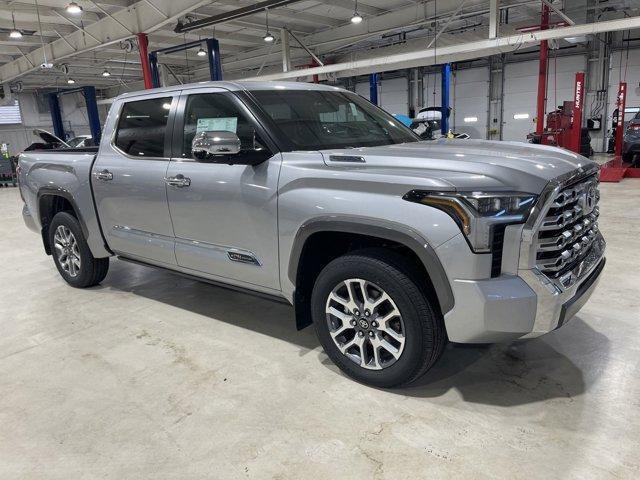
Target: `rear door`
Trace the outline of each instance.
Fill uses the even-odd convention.
[[[116,254],[157,264],[176,265],[173,231],[167,201],[165,178],[169,162],[170,135],[174,111],[177,107],[179,92],[145,96],[123,102],[119,107],[119,113],[108,121],[113,122],[114,133],[111,139],[103,139],[97,160],[92,169],[92,184],[98,212],[105,237],[109,246]]]

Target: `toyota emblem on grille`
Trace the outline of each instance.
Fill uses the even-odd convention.
[[[583,214],[587,214],[591,213],[596,205],[597,201],[597,184],[593,182],[585,186],[584,193],[580,197],[580,207],[582,208]]]

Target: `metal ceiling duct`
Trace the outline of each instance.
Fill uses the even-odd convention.
[[[202,28],[218,24],[248,16],[265,10],[284,6],[302,1],[303,0],[266,0],[252,5],[240,8],[223,13],[187,23],[178,22],[174,30],[177,33],[185,33]]]

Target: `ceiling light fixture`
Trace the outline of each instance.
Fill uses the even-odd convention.
[[[67,4],[65,8],[68,14],[69,13],[75,15],[82,13],[83,9],[80,5],[75,2],[69,2],[71,3]]]
[[[265,8],[266,22],[266,33],[263,39],[265,42],[270,43],[274,41],[275,37],[269,32],[268,15],[268,8]]]
[[[22,32],[17,29],[15,23],[14,13],[12,10],[12,14],[13,28],[9,33],[9,37],[14,39],[18,39],[23,37]]]
[[[105,77],[109,77],[111,75],[109,71],[107,70],[109,69],[105,69],[102,73],[102,76]]]
[[[200,48],[197,52],[197,56],[201,56],[202,57],[207,55],[207,53],[201,46]]]
[[[358,13],[357,8],[357,0],[355,0],[354,11],[354,13],[350,20],[352,24],[358,24],[362,22],[363,21],[363,17]]]
[[[68,78],[67,81],[68,84],[75,84],[75,80],[72,78]]]

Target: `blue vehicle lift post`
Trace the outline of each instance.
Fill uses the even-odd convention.
[[[52,92],[48,94],[54,133],[60,139],[65,140],[65,134],[60,103],[59,96],[74,93],[80,92],[84,95],[91,135],[94,141],[94,144],[98,145],[101,137],[101,128],[96,97],[95,87],[91,86],[82,87]]]
[[[373,73],[369,75],[370,95],[370,100],[373,104],[378,105],[378,75],[377,73]]]
[[[194,41],[171,47],[152,51],[148,53],[149,58],[153,88],[157,88],[161,86],[160,81],[160,77],[158,67],[158,54],[162,53],[167,54],[174,53],[201,46],[204,42],[207,48],[207,57],[209,65],[210,77],[211,81],[217,81],[222,80],[222,72],[219,43],[217,39],[213,38],[208,38],[202,40]]]
[[[450,89],[451,67],[451,63],[442,64],[441,79],[441,131],[443,135],[447,135],[449,130],[449,95]]]

